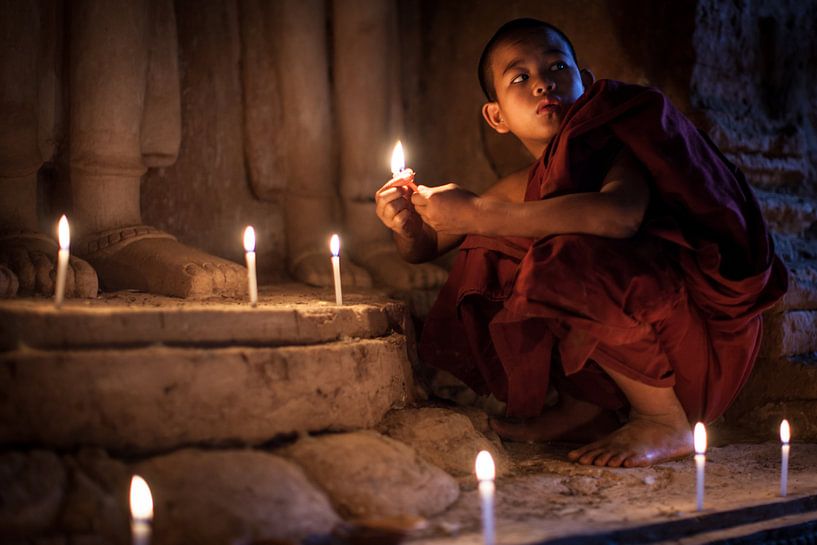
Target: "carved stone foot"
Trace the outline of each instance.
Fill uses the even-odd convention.
[[[319,287],[328,287],[333,285],[334,281],[332,268],[329,253],[324,249],[304,253],[290,260],[289,271],[296,281]],[[341,258],[341,281],[344,287],[372,287],[372,279],[368,272],[347,258]]]
[[[230,261],[216,257],[178,242],[173,236],[149,226],[140,225],[115,229],[97,234],[83,240],[80,246],[83,255],[96,269],[105,290],[135,289],[151,293],[186,298],[204,298],[214,296],[242,297],[247,291],[246,268]]]
[[[0,234],[0,267],[4,267],[8,272],[0,271],[0,296],[10,297],[16,295],[32,295],[53,296],[55,287],[56,271],[55,265],[58,249],[56,241],[41,233],[24,231]],[[72,255],[70,259],[66,277],[65,297],[76,297],[87,298],[96,297],[98,290],[98,281],[96,273],[89,263]]]
[[[358,262],[367,269],[377,283],[401,290],[430,289],[438,288],[444,284],[448,274],[446,270],[436,265],[430,263],[412,264],[403,260],[392,245],[380,243],[367,251],[359,253],[356,257]]]
[[[13,297],[16,295],[19,288],[19,282],[16,275],[7,267],[0,263],[0,298],[8,298]]]

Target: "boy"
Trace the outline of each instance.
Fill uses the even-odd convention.
[[[521,19],[504,24],[487,44],[480,61],[480,81],[488,99],[482,116],[497,133],[513,133],[538,160],[529,168],[502,179],[480,197],[451,184],[433,188],[382,187],[376,195],[378,217],[392,230],[400,254],[411,263],[432,259],[460,243],[460,250],[447,282],[425,324],[419,352],[426,363],[450,372],[480,393],[491,393],[506,403],[508,420],[492,420],[492,427],[504,438],[520,440],[583,440],[591,443],[568,453],[570,459],[582,464],[617,467],[644,466],[687,455],[692,449],[690,422],[715,419],[727,409],[747,377],[755,358],[761,334],[761,312],[782,296],[786,288],[786,271],[774,251],[757,204],[742,174],[656,90],[609,81],[596,82],[588,71],[578,69],[572,44],[560,30],[539,20]],[[560,393],[556,407],[544,408],[550,386]],[[624,425],[618,420],[622,409],[630,409]]]

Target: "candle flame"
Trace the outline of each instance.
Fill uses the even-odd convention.
[[[394,148],[391,159],[391,169],[393,176],[397,176],[400,172],[404,170],[405,166],[405,160],[403,148],[401,141],[398,140]]]
[[[338,234],[333,234],[330,240],[330,250],[333,256],[338,256],[340,248],[340,240]]]
[[[780,438],[782,443],[787,444],[790,442],[791,436],[791,432],[789,422],[785,419],[781,422],[780,429]]]
[[[130,494],[130,503],[131,515],[133,519],[138,520],[153,519],[153,502],[149,486],[143,478],[135,474],[131,479]]]
[[[478,481],[491,480],[495,479],[495,466],[491,454],[487,451],[484,450],[479,452],[476,458],[475,467]]]
[[[68,221],[65,215],[63,214],[60,219],[58,225],[58,236],[59,244],[60,248],[64,250],[68,250],[70,245],[70,231]]]
[[[254,228],[251,226],[247,226],[244,232],[243,239],[244,248],[246,252],[254,252],[255,250],[256,242]]]
[[[704,424],[698,421],[694,428],[694,447],[696,454],[705,454],[707,447],[707,439],[706,430]]]

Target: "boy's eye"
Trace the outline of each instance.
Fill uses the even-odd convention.
[[[511,83],[515,84],[517,83],[521,83],[527,80],[529,76],[526,74],[520,74],[513,79],[512,78]]]
[[[558,71],[563,70],[568,67],[567,66],[565,62],[560,61],[558,61],[551,65],[550,70],[553,71]]]

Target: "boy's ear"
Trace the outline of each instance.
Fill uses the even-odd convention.
[[[595,81],[595,77],[591,71],[586,68],[580,69],[580,74],[581,80],[585,90],[592,86]]]
[[[484,104],[482,108],[482,114],[488,124],[498,133],[503,134],[510,132],[510,130],[506,125],[497,102],[493,101]]]

